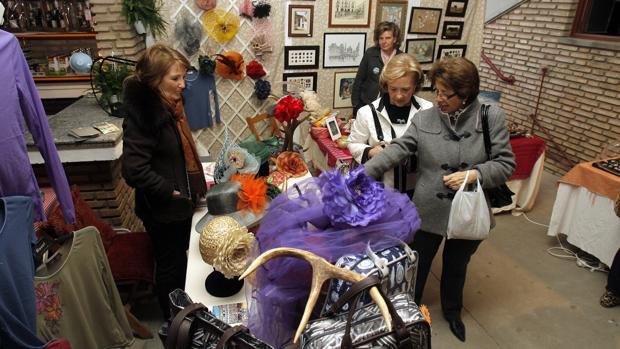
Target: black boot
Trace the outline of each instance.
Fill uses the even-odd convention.
[[[461,317],[456,317],[458,318],[451,319],[447,319],[450,329],[452,332],[460,341],[465,342],[466,338],[466,332],[464,324],[460,318]]]

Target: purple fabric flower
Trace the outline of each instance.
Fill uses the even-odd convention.
[[[333,224],[342,223],[352,226],[366,226],[372,222],[380,218],[385,209],[385,191],[383,183],[378,182],[369,176],[365,174],[363,167],[361,166],[351,171],[347,176],[342,175],[338,170],[323,172],[318,179],[321,187],[324,214],[329,217]]]

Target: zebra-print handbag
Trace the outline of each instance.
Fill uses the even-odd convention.
[[[418,307],[409,293],[403,293],[388,298],[380,291],[386,301],[392,320],[392,331],[388,332],[386,324],[376,304],[372,303],[357,309],[353,305],[349,312],[334,316],[328,316],[309,322],[301,336],[300,349],[352,348],[394,348],[405,349],[416,348],[431,349],[431,335],[429,323]],[[377,276],[370,276],[352,286],[332,308],[337,309],[342,305],[355,298],[353,304],[358,304],[357,299],[363,291],[381,284]]]

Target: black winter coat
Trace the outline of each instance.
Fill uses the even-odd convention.
[[[188,219],[192,216],[194,205],[189,197],[188,180],[180,136],[173,118],[158,94],[150,88],[135,79],[130,79],[125,82],[123,99],[127,114],[123,124],[123,153],[121,158],[122,168],[122,175],[129,186],[135,188],[135,212],[143,220],[162,222],[166,223]],[[181,196],[173,197],[173,190],[179,191]]]

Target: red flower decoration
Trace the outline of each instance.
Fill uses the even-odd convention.
[[[295,98],[289,95],[281,99],[275,107],[274,110],[274,115],[278,121],[282,123],[286,122],[290,124],[293,120],[297,119],[299,115],[303,112],[304,107],[303,100]]]
[[[248,76],[254,80],[264,77],[266,73],[262,65],[258,62],[254,60],[253,60],[246,66],[246,70],[247,76]]]

